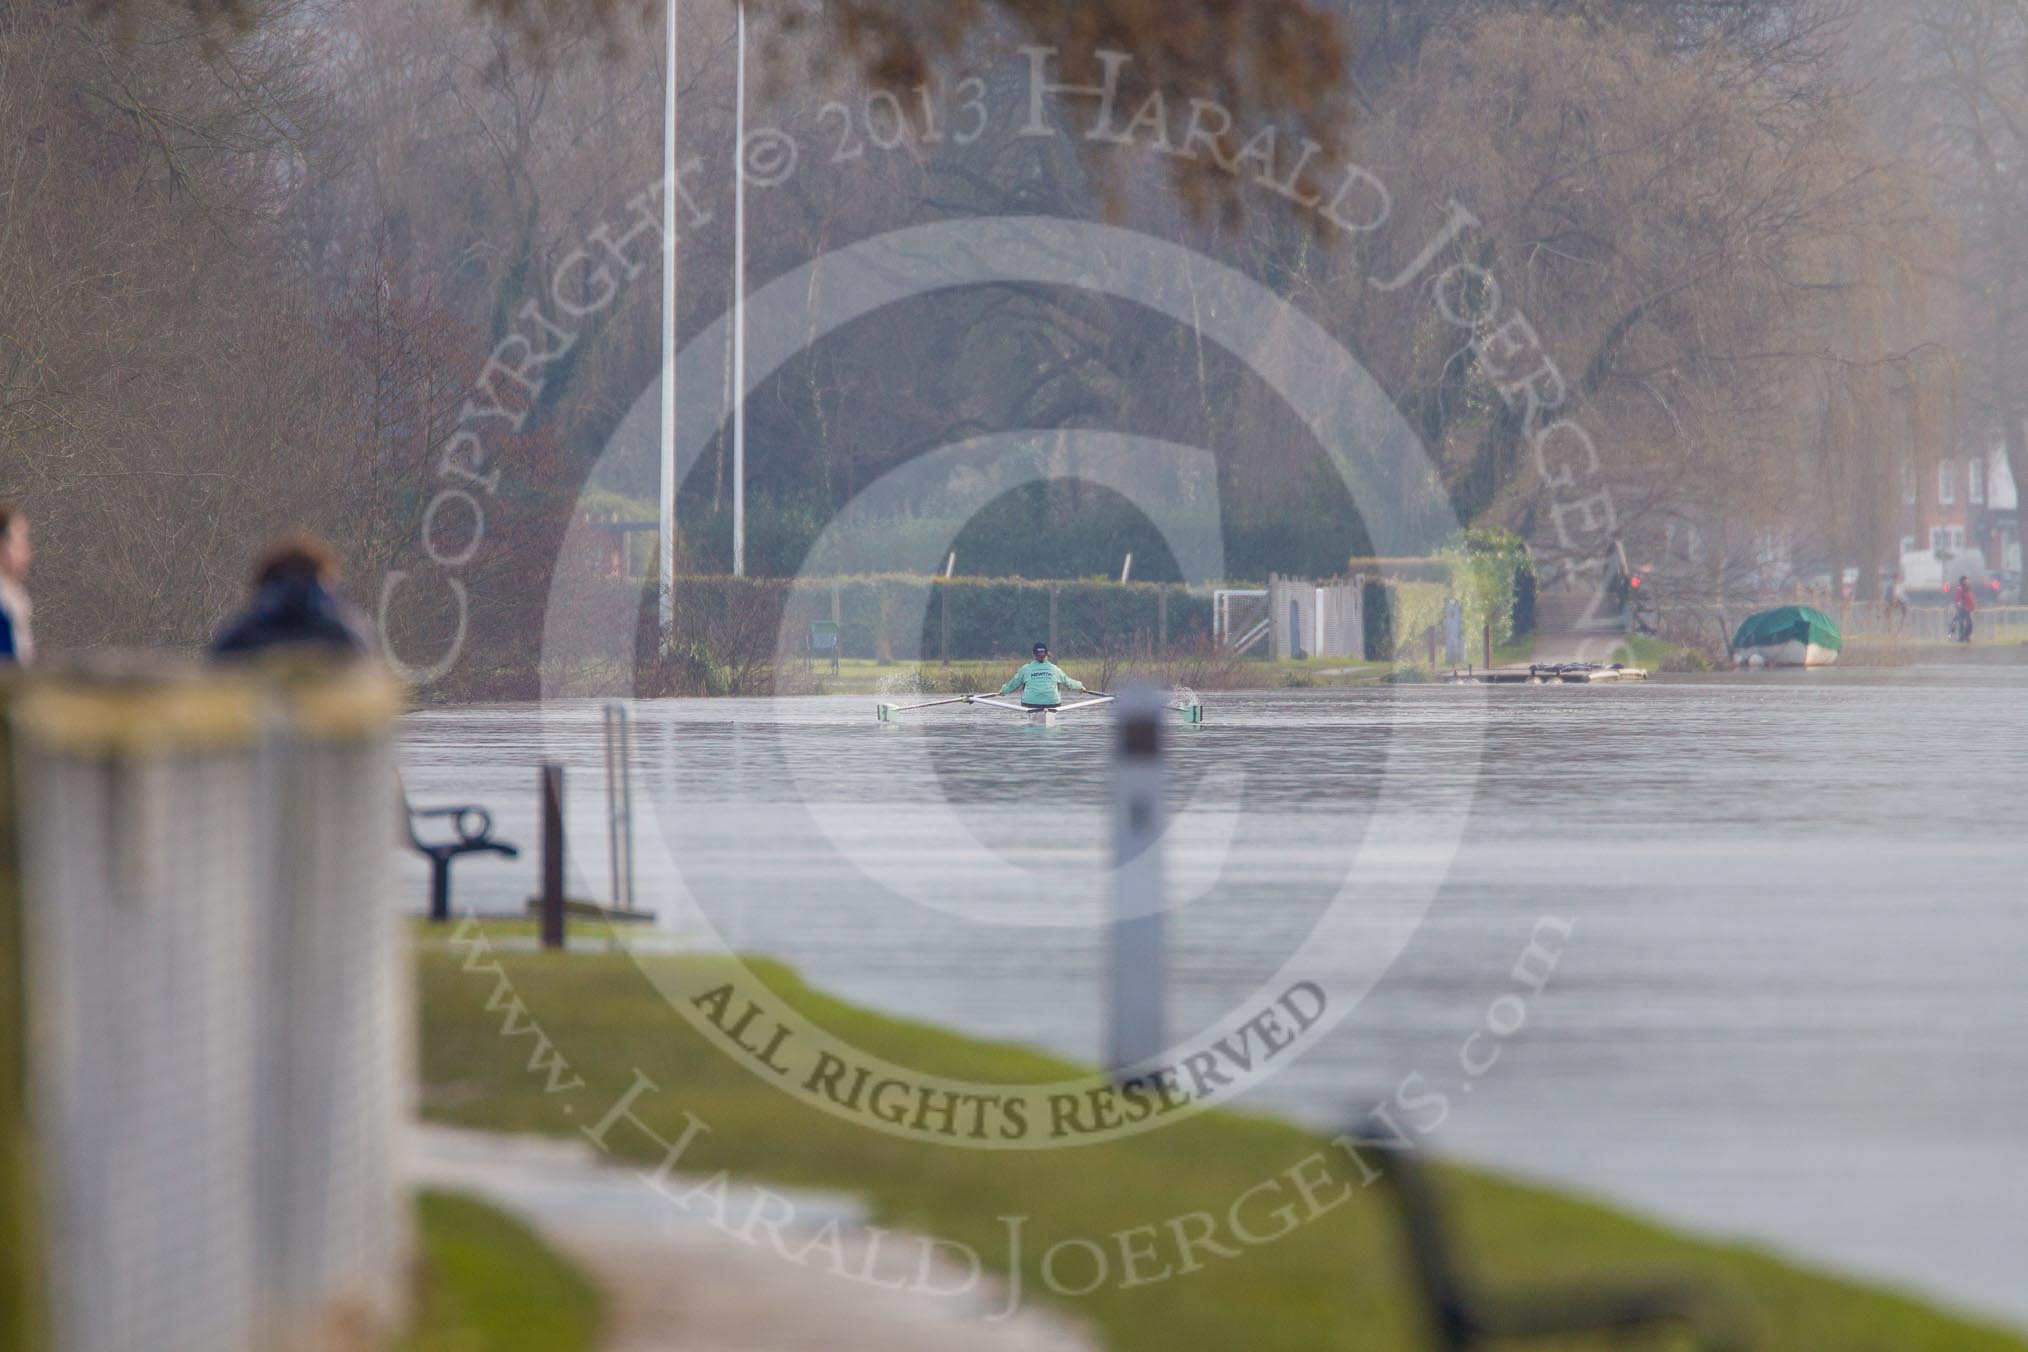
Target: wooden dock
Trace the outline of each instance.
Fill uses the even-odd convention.
[[[1454,669],[1440,676],[1440,682],[1449,685],[1517,685],[1590,684],[1647,680],[1650,674],[1644,669],[1615,664],[1569,663],[1503,667],[1490,669]]]

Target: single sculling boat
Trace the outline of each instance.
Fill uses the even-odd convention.
[[[884,723],[898,723],[901,714],[918,710],[956,705],[993,709],[1021,715],[1030,723],[1040,726],[1055,726],[1059,718],[1113,703],[1116,697],[1108,693],[1093,691],[1087,697],[1053,706],[1031,706],[998,694],[970,694],[906,705],[883,703],[877,704],[877,721]],[[1194,702],[1170,704],[1171,709],[1183,715],[1185,723],[1200,725],[1203,721],[1203,705]]]

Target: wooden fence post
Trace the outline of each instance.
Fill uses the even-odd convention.
[[[547,949],[562,949],[565,944],[564,857],[565,841],[563,815],[563,765],[546,761],[541,768],[542,868],[540,903],[541,945]]]

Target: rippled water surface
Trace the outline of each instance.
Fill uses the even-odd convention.
[[[2028,800],[2028,670],[1941,668],[1722,676],[1618,687],[1461,691],[1426,688],[1207,696],[1208,726],[1171,736],[1172,1022],[1185,1032],[1230,1011],[1289,957],[1349,878],[1441,882],[1406,948],[1326,1043],[1258,1090],[1254,1102],[1326,1124],[1406,1081],[1443,1104],[1440,1149],[1603,1196],[1669,1220],[1901,1284],[2028,1327],[2028,841],[2019,824]],[[1099,1055],[1110,742],[1103,721],[1037,730],[975,708],[924,712],[897,728],[876,725],[869,698],[641,702],[633,707],[640,895],[667,916],[680,887],[728,941],[793,962],[816,984],[876,1007],[1093,1059]],[[407,721],[404,770],[417,802],[485,802],[507,838],[535,843],[536,764],[547,755],[568,764],[573,890],[602,896],[608,884],[598,705],[424,711]],[[515,907],[533,888],[533,850],[520,861],[458,864],[459,905]],[[1532,936],[1566,934],[1552,980],[1537,994],[1512,972]],[[420,901],[423,871],[412,858],[405,877]]]

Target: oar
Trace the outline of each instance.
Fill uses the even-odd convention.
[[[1203,724],[1203,705],[1199,703],[1190,705],[1180,704],[1173,704],[1166,706],[1172,711],[1182,714],[1188,723],[1199,725]],[[1113,693],[1088,688],[1083,692],[1099,698],[1115,700],[1119,697]]]
[[[877,707],[877,722],[892,722],[899,713],[960,703],[968,703],[983,696],[967,694],[961,696],[909,705],[897,705],[881,702]]]
[[[1167,706],[1171,711],[1184,715],[1186,722],[1200,725],[1203,721],[1203,707],[1201,703],[1195,704],[1171,704]],[[1087,688],[1086,693],[1106,699],[1117,699],[1117,696],[1111,693]]]

